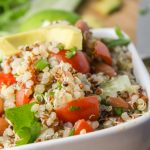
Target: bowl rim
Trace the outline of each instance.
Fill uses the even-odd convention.
[[[31,149],[32,146],[32,150],[33,149],[37,147],[41,147],[39,148],[46,147],[52,145],[54,146],[58,144],[64,144],[68,142],[71,142],[84,141],[87,139],[98,138],[96,137],[101,138],[104,136],[108,136],[112,134],[114,134],[122,130],[128,130],[133,128],[137,126],[141,126],[142,124],[150,119],[150,111],[148,106],[148,110],[144,115],[137,118],[124,123],[120,124],[119,125],[104,129],[82,135],[75,136],[62,138],[58,139],[54,139],[37,143],[33,143],[21,146],[17,146],[10,149],[17,150],[22,150]],[[140,68],[140,73],[141,71],[143,75],[142,78],[143,78],[145,82],[144,83],[145,89],[147,93],[149,100],[150,98],[150,86],[149,88],[150,82],[150,78],[148,72],[145,67],[140,57],[139,56],[133,43],[130,43],[128,47],[128,48],[131,53],[133,58],[133,54],[136,59],[135,59],[138,63],[138,68]],[[99,38],[108,38],[106,37],[117,39],[117,36],[114,30],[114,28],[100,28],[96,29],[92,29],[91,32],[92,32],[94,37]],[[126,33],[123,34],[127,37],[128,37]],[[140,75],[140,79],[141,77]]]

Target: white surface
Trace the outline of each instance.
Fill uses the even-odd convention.
[[[136,119],[111,128],[101,130],[84,135],[58,139],[34,144],[30,144],[23,146],[12,148],[12,150],[147,150],[150,145],[150,111],[148,111],[145,115]],[[138,81],[141,83],[146,90],[149,98],[150,98],[150,79],[148,74],[144,66],[137,53],[133,44],[129,44],[129,50],[131,51],[133,60],[134,67],[134,71]],[[116,38],[116,36],[113,29],[94,29],[93,32],[95,37],[111,37]]]
[[[138,18],[137,33],[137,45],[138,51],[140,55],[140,57],[145,58],[150,57],[150,11],[146,14],[144,15],[140,15],[140,13]],[[150,0],[140,0],[140,9],[143,9],[148,7],[150,9]]]

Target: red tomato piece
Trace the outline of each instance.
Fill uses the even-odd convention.
[[[97,96],[90,96],[88,97],[80,98],[76,100],[74,100],[62,106],[57,108],[56,111],[58,118],[64,122],[70,122],[74,123],[79,120],[81,119],[90,120],[97,120],[99,118],[100,114],[100,108],[98,98]]]
[[[86,131],[86,133],[93,132],[94,131],[92,127],[88,122],[83,119],[81,120],[80,120],[76,122],[74,127],[75,129],[75,135],[76,135],[80,134],[81,130],[85,129]]]
[[[97,63],[99,64],[95,64],[95,70],[98,74],[98,72],[102,72],[107,75],[111,77],[118,75],[117,74],[114,69],[110,66],[106,64],[102,63]]]
[[[88,73],[90,70],[90,66],[88,61],[86,57],[83,52],[79,51],[77,51],[75,55],[73,57],[69,58],[68,58],[65,56],[66,52],[65,50],[62,50],[56,54],[53,54],[57,57],[56,58],[59,62],[61,61],[66,62],[72,65],[72,67],[78,71],[79,72],[84,73]]]
[[[95,42],[94,51],[96,58],[100,58],[106,63],[110,65],[112,65],[112,58],[110,54],[109,50],[105,44],[100,41],[97,41]]]
[[[26,104],[28,104],[30,100],[28,96],[27,94],[26,96],[25,89],[21,89],[20,91],[17,91],[16,98],[16,105],[19,106]]]
[[[0,88],[2,84],[10,85],[16,82],[15,77],[14,78],[13,74],[9,73],[8,74],[2,73],[0,73]]]

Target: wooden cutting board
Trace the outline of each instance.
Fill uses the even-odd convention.
[[[105,26],[103,27],[112,27],[118,25],[130,36],[133,41],[137,40],[136,39],[136,29],[137,23],[138,11],[139,13],[138,8],[139,0],[123,0],[123,4],[121,9],[108,16],[103,16],[95,12],[91,6],[96,1],[94,0],[86,0],[81,6],[78,11],[81,15],[91,14],[94,15],[99,18],[100,22]]]

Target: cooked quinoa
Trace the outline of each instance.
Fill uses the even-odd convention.
[[[134,119],[144,114],[147,109],[147,97],[143,88],[137,83],[134,75],[131,55],[128,49],[127,45],[116,45],[109,47],[106,39],[95,39],[89,31],[87,26],[84,22],[80,21],[75,26],[82,31],[83,37],[83,47],[82,51],[77,51],[75,47],[71,51],[63,49],[63,43],[59,43],[56,41],[40,42],[38,41],[30,45],[20,45],[18,48],[21,52],[9,57],[4,57],[0,65],[0,123],[0,148],[7,148],[30,143],[34,143],[54,139],[92,132],[117,125],[124,122]],[[29,132],[32,131],[34,135],[24,135]],[[78,53],[82,53],[82,57],[77,58]],[[60,60],[58,56],[67,57]],[[84,57],[85,61],[78,59]],[[25,121],[31,121],[31,125]],[[32,130],[36,127],[36,131]],[[81,65],[77,66],[80,62]]]

